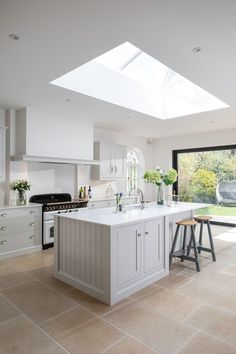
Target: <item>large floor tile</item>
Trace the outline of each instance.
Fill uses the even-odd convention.
[[[69,298],[88,309],[89,310],[99,315],[101,315],[127,302],[129,302],[129,300],[127,299],[113,306],[110,306],[100,301],[81,291],[77,289],[72,289],[64,294],[65,296]]]
[[[159,288],[154,292],[142,298],[140,301],[144,304],[158,311],[175,319],[182,320],[189,316],[191,313],[199,307],[200,303],[194,299],[185,296],[174,292],[174,291],[163,288]]]
[[[189,278],[182,275],[179,275],[171,272],[170,274],[156,283],[159,286],[170,289],[174,290],[182,286],[189,281]]]
[[[0,292],[4,290],[15,286],[20,285],[27,282],[31,279],[28,274],[27,272],[14,272],[16,273],[7,274],[0,276]]]
[[[64,354],[67,352],[63,349],[50,338],[31,321],[24,316],[19,317],[0,324],[0,354]]]
[[[104,316],[105,319],[132,335],[161,352],[164,352],[165,354],[174,353],[188,340],[189,340],[196,330],[189,326],[179,321],[176,321],[136,302],[135,303],[126,305],[119,308]]]
[[[39,326],[42,328],[53,337],[56,339],[65,338],[71,333],[75,332],[81,328],[91,320],[97,318],[93,314],[89,312],[78,306],[78,307],[57,316],[43,323]]]
[[[227,291],[227,290],[234,291],[236,292],[236,279],[233,275],[215,271],[216,270],[208,270],[207,272],[205,271],[200,272],[196,274],[193,278],[193,279],[198,280],[202,282],[204,282],[209,286],[215,287],[219,287]],[[235,255],[236,257],[236,252]]]
[[[205,282],[201,282],[196,280],[192,280],[192,281],[188,283],[181,288],[176,291],[185,295],[186,295],[195,299],[201,301],[217,306],[224,308],[230,311],[236,312],[236,292],[230,292],[228,289],[227,291],[223,289],[209,286]]]
[[[134,300],[140,300],[145,297],[162,288],[160,288],[160,287],[155,284],[153,284],[139,291],[134,293],[135,294],[130,295],[130,298]]]
[[[114,327],[108,324],[104,321],[100,319],[96,319],[89,322],[80,328],[76,329],[65,337],[59,339],[58,341],[72,354],[99,354],[107,349],[124,335],[121,331]]]
[[[30,281],[30,282],[3,291],[4,296],[8,299],[18,307],[33,320],[37,323],[45,321],[65,311],[75,307],[75,303],[67,298],[50,289],[46,286],[36,281]]]
[[[15,317],[19,316],[22,313],[18,310],[7,301],[4,298],[4,297],[0,295],[0,322],[2,322]]]
[[[39,280],[47,285],[52,288],[61,293],[73,288],[71,286],[55,278],[53,274],[53,270],[54,266],[52,265],[44,267],[35,269],[29,271],[29,275],[34,278]]]
[[[127,336],[119,341],[109,349],[103,353],[106,354],[157,354],[158,352],[150,347],[145,345],[139,341],[134,338]]]
[[[199,332],[177,353],[180,354],[232,354],[236,354],[236,347],[215,337],[205,333]]]
[[[236,276],[236,264],[231,264],[227,266],[222,270],[222,273],[224,273]],[[236,258],[235,261],[236,263]]]
[[[236,345],[236,314],[233,314],[215,307],[206,305],[203,305],[186,321],[193,326],[229,341]]]

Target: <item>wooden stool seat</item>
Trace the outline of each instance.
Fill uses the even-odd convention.
[[[202,251],[211,253],[213,261],[216,261],[216,254],[215,252],[213,239],[210,225],[210,221],[212,218],[212,217],[202,215],[204,216],[198,216],[194,218],[200,225],[199,241],[197,243],[197,247],[199,255],[201,252]],[[202,240],[203,238],[203,229],[204,225],[207,225],[208,234],[210,246],[210,248],[204,247],[203,244]],[[189,249],[192,247],[192,244],[190,240]]]
[[[197,221],[208,221],[212,219],[212,217],[210,216],[197,216],[193,218]]]
[[[193,226],[197,224],[197,221],[193,220],[184,220],[176,222],[177,225],[188,226]]]
[[[173,257],[180,258],[182,262],[185,260],[191,261],[195,263],[196,265],[196,270],[200,273],[200,269],[198,257],[198,253],[195,236],[195,228],[197,224],[197,221],[193,220],[182,220],[182,221],[175,222],[177,226],[175,234],[170,253],[169,258],[169,267],[171,268]],[[183,237],[182,248],[178,250],[175,249],[176,247],[179,231],[182,226],[184,229]],[[191,230],[190,231],[190,247],[186,247],[187,237],[187,229]],[[194,257],[190,255],[191,248],[191,244],[193,244],[194,253]]]

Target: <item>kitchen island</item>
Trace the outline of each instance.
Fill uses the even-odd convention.
[[[155,203],[150,203],[143,210],[137,207],[130,206],[125,212],[116,213],[113,208],[107,208],[95,210],[82,210],[76,213],[61,214],[55,217],[55,277],[73,286],[110,305],[115,304],[135,292],[161,279],[169,274],[169,252],[174,235],[176,221],[193,218],[195,210],[206,206],[206,204],[194,203],[180,203],[172,207],[164,206],[159,206]],[[179,241],[181,242],[182,235],[180,234]]]

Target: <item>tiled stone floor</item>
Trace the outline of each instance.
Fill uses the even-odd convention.
[[[201,273],[196,273],[193,263],[174,261],[170,275],[159,282],[133,295],[128,299],[117,305],[110,307],[53,278],[53,249],[28,255],[0,261],[0,354],[60,354],[64,353],[83,354],[105,353],[110,354],[149,354],[153,353],[206,354],[236,354],[236,229],[212,226],[217,254],[217,262],[213,263],[210,254],[201,254]]]

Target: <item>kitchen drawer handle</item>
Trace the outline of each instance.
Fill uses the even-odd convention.
[[[2,240],[0,243],[2,245],[6,244],[8,242],[6,240]]]
[[[115,173],[117,173],[117,166],[115,166]]]
[[[6,217],[7,215],[8,214],[5,213],[1,214],[1,217]]]
[[[36,236],[33,235],[29,236],[29,239],[34,239],[35,237]]]
[[[3,231],[7,230],[7,227],[4,226],[0,228],[1,231]]]
[[[36,224],[33,222],[28,225],[30,226],[34,226]]]
[[[145,235],[148,235],[150,233],[147,231],[145,231]]]
[[[35,214],[36,213],[35,210],[31,210],[30,213],[31,214]]]

